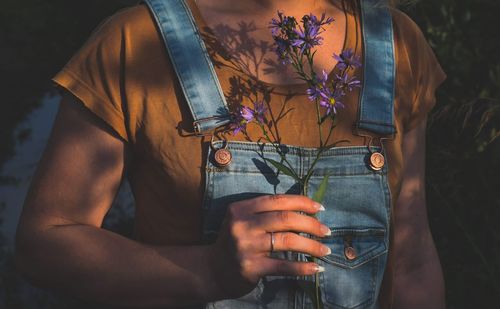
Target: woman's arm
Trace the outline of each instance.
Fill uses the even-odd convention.
[[[208,270],[206,247],[186,248],[155,248],[144,245],[100,228],[104,217],[111,205],[121,182],[126,158],[126,145],[115,133],[71,96],[64,96],[48,145],[35,175],[25,202],[16,237],[16,262],[18,270],[34,283],[49,288],[54,288],[88,300],[119,305],[143,305],[174,304],[182,300],[186,303],[199,303],[215,296],[214,291],[210,291],[211,285],[205,284],[211,280]]]
[[[418,309],[422,308],[433,309],[445,309],[444,279],[438,255],[434,244],[429,226],[426,208],[425,185],[425,143],[426,121],[422,121],[418,127],[405,134],[403,145],[403,156],[404,166],[402,188],[395,208],[394,239],[395,260],[394,295],[393,309]]]
[[[251,290],[262,276],[270,274],[289,275],[311,275],[319,271],[316,264],[270,259],[267,255],[270,248],[269,232],[293,231],[325,236],[330,229],[311,217],[297,214],[296,210],[312,214],[320,210],[320,205],[303,196],[265,196],[231,204],[217,243],[211,246],[150,246],[126,238],[101,228],[102,221],[118,190],[125,166],[127,151],[126,144],[109,128],[70,95],[63,100],[48,144],[33,180],[23,210],[16,235],[16,264],[19,271],[37,285],[64,291],[87,300],[122,306],[146,307],[157,306],[183,306],[203,303],[232,296],[240,296]],[[275,250],[304,252],[316,256],[326,256],[328,248],[316,241],[290,233],[276,233]]]

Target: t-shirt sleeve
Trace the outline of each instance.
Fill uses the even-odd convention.
[[[103,21],[94,31],[84,45],[75,53],[71,59],[56,76],[52,79],[55,84],[74,95],[87,108],[104,121],[126,141],[130,140],[127,133],[122,96],[122,80],[121,75],[123,71],[124,39],[123,34],[126,21],[125,16],[130,9],[124,9]]]
[[[406,89],[403,92],[406,97],[401,100],[404,106],[400,107],[400,111],[404,114],[404,132],[410,131],[416,127],[425,119],[427,115],[436,104],[436,98],[435,94],[436,90],[445,80],[446,76],[433,51],[419,27],[406,15],[399,11],[395,11],[394,17],[399,59],[397,64],[407,68],[405,69],[397,70],[409,76],[399,78],[404,81],[398,86]]]

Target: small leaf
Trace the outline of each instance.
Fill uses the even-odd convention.
[[[321,204],[323,200],[328,186],[329,174],[328,174],[326,175],[325,175],[320,185],[314,194],[312,199],[317,202]]]
[[[296,180],[299,181],[299,179],[296,174],[296,173],[286,166],[281,163],[271,159],[265,158],[264,159],[264,160],[269,162],[276,168],[281,172],[286,175],[292,177]]]

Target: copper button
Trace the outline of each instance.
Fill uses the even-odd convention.
[[[378,171],[382,169],[383,168],[385,164],[385,160],[384,156],[380,153],[378,152],[374,152],[370,157],[370,167],[374,170]]]
[[[232,155],[230,151],[226,149],[218,149],[215,153],[214,157],[216,164],[220,167],[225,167],[229,165],[231,163],[232,159]]]
[[[347,246],[346,248],[345,246],[344,252],[345,256],[348,260],[352,260],[356,258],[357,256],[355,249],[351,246]]]

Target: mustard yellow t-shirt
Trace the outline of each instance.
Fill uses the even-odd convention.
[[[54,78],[54,82],[74,95],[90,110],[107,123],[129,144],[133,158],[128,167],[128,176],[136,204],[135,239],[142,242],[161,245],[197,244],[201,239],[201,207],[204,188],[204,170],[209,140],[187,134],[192,128],[192,118],[163,42],[147,6],[138,5],[120,11],[103,22],[94,32],[86,43]],[[398,196],[402,178],[402,144],[405,133],[418,125],[435,103],[434,91],[446,77],[420,30],[410,18],[398,10],[392,10],[394,24],[397,68],[396,78],[395,121],[397,133],[394,140],[385,142],[389,171],[389,182],[394,206]],[[293,111],[280,121],[278,128],[282,143],[310,147],[318,147],[318,137],[315,106],[307,98],[305,85],[275,85],[259,82],[246,74],[239,64],[224,53],[223,45],[210,34],[194,2],[189,0],[189,4],[209,50],[220,82],[229,104],[250,104],[250,98],[258,97],[269,101],[272,110],[278,110],[284,102]],[[359,93],[358,89],[348,95],[343,101],[346,107],[338,113],[338,125],[333,134],[334,141],[347,140],[342,146],[365,145],[366,139],[352,134],[352,128],[357,116]],[[346,12],[347,24],[345,47],[354,49],[359,56],[363,52],[358,12]],[[390,299],[392,265],[391,249],[383,288],[384,299]],[[250,136],[258,136],[258,129],[249,125]],[[228,138],[235,140],[246,140],[242,133]]]

